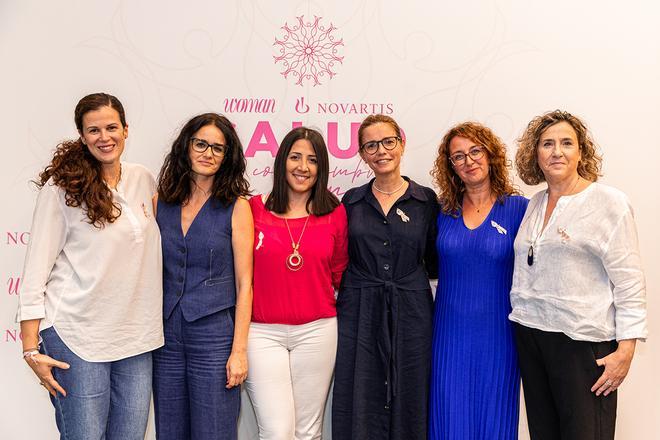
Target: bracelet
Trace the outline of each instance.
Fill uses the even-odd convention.
[[[39,352],[39,351],[35,349],[27,351],[23,351],[23,357],[25,360],[29,360],[33,362],[34,364],[38,364],[38,362],[35,356],[40,353]]]

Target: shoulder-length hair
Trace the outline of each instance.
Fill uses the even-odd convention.
[[[321,216],[331,213],[339,204],[337,197],[328,190],[329,168],[329,160],[326,145],[320,131],[305,127],[299,127],[290,131],[283,139],[277,153],[274,164],[274,175],[273,188],[266,201],[265,205],[267,209],[278,214],[285,214],[289,209],[288,184],[286,178],[286,163],[293,144],[299,140],[305,139],[309,141],[315,153],[317,161],[317,178],[306,204],[307,212],[316,216]]]
[[[506,145],[494,134],[491,129],[477,122],[468,121],[454,126],[445,134],[439,146],[433,169],[430,173],[439,191],[439,201],[443,212],[447,214],[456,215],[460,212],[464,194],[466,189],[464,183],[453,168],[449,158],[449,146],[453,138],[459,136],[469,139],[485,149],[489,162],[489,174],[491,191],[497,198],[498,202],[503,203],[505,195],[520,194],[513,184],[509,171],[511,164],[506,155]]]
[[[598,153],[596,145],[588,129],[581,119],[565,111],[555,110],[533,118],[529,123],[524,133],[518,140],[518,148],[515,159],[516,169],[521,180],[528,185],[536,185],[546,180],[538,164],[537,157],[537,150],[541,135],[549,127],[561,122],[567,122],[575,131],[581,154],[581,158],[578,164],[577,171],[582,178],[594,182],[601,176],[602,156]]]
[[[65,191],[65,202],[67,206],[81,208],[85,214],[89,223],[99,229],[104,227],[106,223],[113,223],[121,214],[121,208],[119,204],[115,203],[110,189],[106,184],[103,178],[101,163],[91,154],[88,147],[84,145],[80,137],[77,140],[65,140],[57,146],[51,161],[33,182],[41,189],[51,178],[53,183]],[[122,104],[116,97],[105,93],[95,93],[83,97],[76,106],[74,113],[74,119],[77,130],[81,135],[83,131],[83,116],[89,112],[94,111],[107,106],[117,111],[123,129],[127,126],[125,112]]]
[[[210,196],[226,206],[233,202],[238,198],[249,194],[249,184],[245,176],[246,162],[241,142],[231,122],[225,117],[216,113],[204,113],[194,117],[186,123],[173,143],[170,151],[166,156],[158,177],[158,195],[160,200],[169,203],[182,204],[188,200],[192,193],[192,166],[189,154],[189,150],[194,134],[204,126],[213,125],[223,133],[226,143],[226,150],[219,168],[215,175]]]

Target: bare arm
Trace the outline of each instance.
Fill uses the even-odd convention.
[[[31,229],[31,236],[27,251],[22,281],[17,318],[20,322],[23,345],[23,353],[30,353],[24,360],[37,376],[41,384],[55,397],[56,392],[66,395],[65,391],[54,378],[51,371],[53,367],[67,369],[69,365],[38,353],[39,341],[39,328],[41,319],[45,317],[46,310],[45,305],[46,286],[51,272],[57,258],[64,246],[67,234],[67,223],[60,202],[57,189],[47,184],[40,191],[38,196]],[[39,243],[38,248],[33,243]]]
[[[46,355],[40,354],[35,354],[24,358],[28,365],[38,377],[41,383],[54,397],[57,391],[66,397],[66,392],[53,377],[52,372],[53,367],[68,369],[69,365],[63,362],[57,361]],[[25,320],[20,323],[23,345],[23,352],[36,350],[39,345],[38,328],[39,330],[40,319],[34,319],[30,320]]]
[[[157,215],[157,207],[158,197],[158,193],[156,193],[152,198],[153,214],[155,218]]]
[[[236,287],[237,292],[234,335],[232,349],[227,365],[227,388],[239,385],[246,379],[248,370],[247,357],[247,341],[252,309],[252,301],[253,293],[252,289],[254,228],[252,214],[249,204],[246,199],[241,198],[236,201],[232,217],[232,241]]]

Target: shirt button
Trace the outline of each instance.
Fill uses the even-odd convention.
[[[389,410],[390,409],[389,405],[385,405],[384,408],[385,410]]]
[[[387,386],[388,382],[386,381],[385,380],[384,385]]]
[[[384,241],[383,244],[384,246],[388,246],[389,245],[389,241]]]
[[[386,225],[388,224],[388,221],[387,220],[383,220],[383,224]]]
[[[384,270],[388,271],[390,269],[390,265],[388,264],[384,264],[383,267]]]

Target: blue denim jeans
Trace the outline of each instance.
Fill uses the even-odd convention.
[[[60,432],[60,440],[144,440],[148,419],[152,380],[152,356],[150,352],[111,362],[87,362],[76,355],[65,345],[53,327],[41,331],[43,353],[55,359],[70,364],[69,370],[53,368],[53,375],[66,392],[66,397],[59,394],[50,398],[55,408],[57,426]]]
[[[185,320],[178,304],[164,324],[165,345],[154,352],[154,397],[156,436],[159,440],[216,439],[231,440],[237,438],[237,425],[240,406],[240,387],[226,389],[226,364],[231,351],[233,339],[233,320],[230,309],[223,310],[190,322]]]

